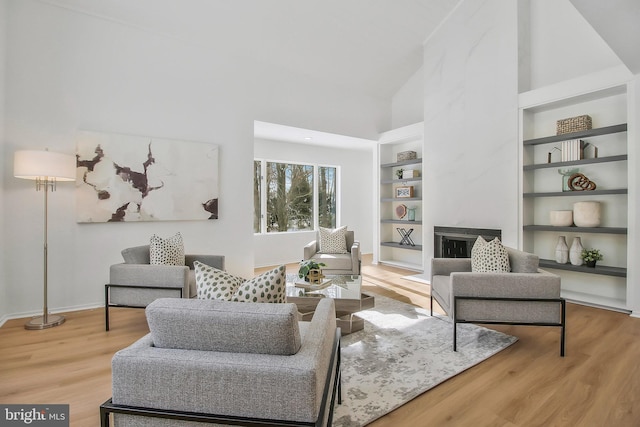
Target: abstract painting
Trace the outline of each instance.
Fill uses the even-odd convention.
[[[76,202],[77,222],[86,223],[218,219],[218,146],[214,144],[197,142],[84,131],[78,131],[76,141],[77,153]]]

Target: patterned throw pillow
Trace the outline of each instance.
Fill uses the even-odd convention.
[[[332,229],[320,227],[319,229],[320,241],[320,252],[328,254],[342,254],[347,253],[346,240],[346,235],[347,227],[343,226],[336,229]]]
[[[197,299],[210,299],[230,301],[238,287],[244,282],[243,278],[234,276],[226,272],[210,266],[198,261],[194,261],[194,268],[197,292]]]
[[[154,234],[150,240],[150,264],[155,265],[176,265],[185,266],[185,257],[183,241],[182,237],[180,233],[176,233],[174,236],[164,239]]]
[[[249,302],[276,303],[286,303],[286,270],[284,264],[274,269],[266,272],[252,279],[241,284],[236,291],[234,296],[232,297],[232,301]]]
[[[474,245],[471,252],[472,272],[483,272],[506,273],[511,271],[508,254],[506,250],[498,238],[496,238],[488,243],[479,235]]]

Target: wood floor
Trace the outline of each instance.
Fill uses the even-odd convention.
[[[621,313],[568,304],[566,358],[559,358],[559,331],[555,328],[516,326],[496,326],[492,327],[518,337],[519,341],[511,347],[429,391],[369,426],[376,427],[456,426],[617,426],[640,426],[640,320]],[[131,309],[112,309],[111,331],[105,333],[103,308],[68,313],[66,323],[60,327],[41,331],[28,331],[23,328],[24,320],[10,320],[0,330],[0,404],[70,403],[71,426],[99,426],[98,406],[111,396],[110,359],[116,351],[127,346],[148,332],[143,310]],[[366,291],[428,308],[428,286],[401,278],[414,273],[386,266],[371,266],[366,256],[363,271]]]

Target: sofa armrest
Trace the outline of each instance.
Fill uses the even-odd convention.
[[[212,255],[190,254],[185,254],[185,265],[192,269],[194,268],[194,261],[198,261],[208,266],[213,267],[219,270],[225,270],[225,255]]]
[[[317,252],[317,241],[313,240],[304,247],[304,255],[303,260],[308,260],[312,258]]]
[[[185,266],[156,265],[140,264],[131,264],[122,263],[110,266],[110,284],[144,286],[183,288],[183,295],[189,295],[189,267]]]
[[[454,272],[471,272],[471,258],[432,258],[431,267],[431,271],[432,277],[438,275],[447,276]]]
[[[533,298],[560,298],[560,277],[540,269],[537,273],[482,273],[456,272],[451,274],[452,296],[458,296]]]

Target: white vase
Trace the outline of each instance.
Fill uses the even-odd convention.
[[[565,236],[559,236],[558,241],[555,252],[555,258],[556,262],[562,264],[566,264],[569,260],[569,248],[566,242]]]
[[[569,258],[572,265],[579,266],[583,264],[583,260],[581,256],[583,248],[580,237],[574,237],[569,253]]]
[[[573,225],[573,211],[569,210],[555,210],[550,212],[550,224],[553,226],[563,226],[565,227]]]
[[[573,206],[573,220],[576,226],[581,227],[598,227],[601,223],[601,203],[596,201],[587,201],[583,202],[576,202]]]

